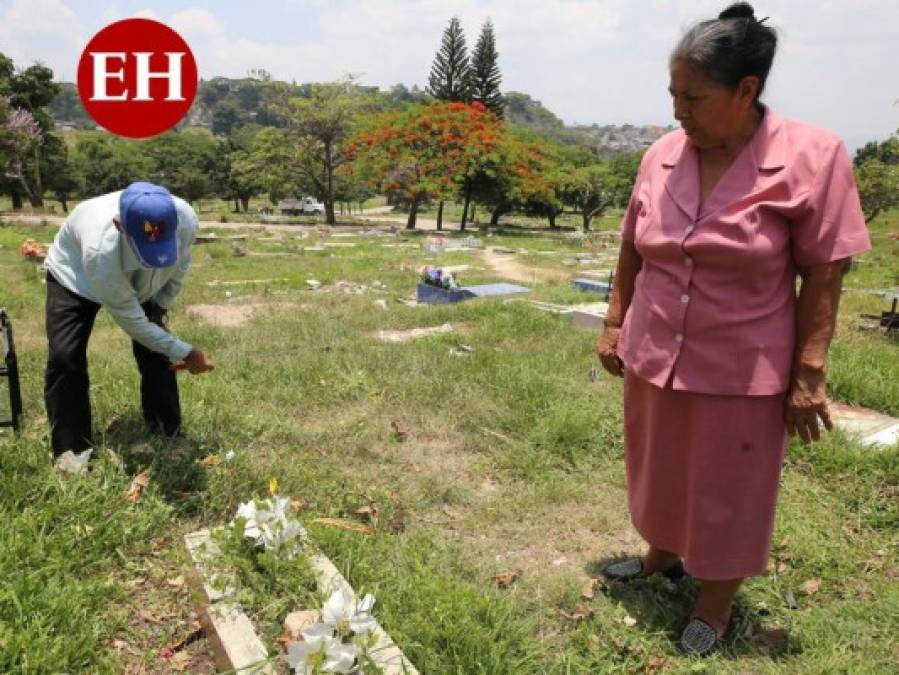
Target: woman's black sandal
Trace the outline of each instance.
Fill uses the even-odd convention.
[[[612,581],[626,582],[638,578],[648,577],[649,575],[644,572],[642,558],[638,557],[633,557],[613,562],[608,565],[602,570],[602,574],[608,579]],[[678,580],[686,574],[683,565],[682,561],[677,561],[668,568],[659,572],[660,573],[672,580]]]
[[[713,627],[705,621],[694,616],[684,629],[679,642],[679,646],[684,655],[704,657],[718,650],[721,645],[721,640]]]

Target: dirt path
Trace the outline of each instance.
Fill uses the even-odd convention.
[[[559,281],[567,279],[569,275],[562,271],[528,266],[517,260],[514,254],[501,254],[491,247],[482,251],[482,256],[485,262],[499,275],[508,280],[531,284],[538,282]]]

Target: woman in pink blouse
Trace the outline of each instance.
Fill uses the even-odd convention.
[[[612,563],[604,571],[610,579],[626,580],[655,573],[678,574],[684,569],[703,583],[679,645],[687,653],[706,654],[717,648],[729,622],[733,598],[743,579],[766,572],[779,479],[789,432],[807,442],[819,439],[819,422],[831,429],[826,402],[826,357],[835,324],[842,277],[850,257],[871,248],[848,156],[840,138],[827,131],[778,116],[759,101],[776,50],[776,33],[745,3],[736,3],[712,20],[700,23],[685,34],[670,57],[670,87],[675,117],[683,127],[657,141],[644,156],[624,220],[616,284],[597,351],[607,372],[624,377],[625,448],[629,505],[634,525],[649,545],[645,555]]]

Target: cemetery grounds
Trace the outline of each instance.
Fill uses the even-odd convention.
[[[567,305],[590,300],[566,283],[580,269],[614,267],[615,249],[558,234],[478,236],[486,247],[506,248],[520,279],[503,278],[480,249],[427,254],[423,234],[365,234],[362,227],[265,232],[255,228],[217,231],[223,241],[195,246],[193,270],[170,318],[174,332],[209,352],[217,370],[201,377],[180,376],[187,444],[145,436],[140,412],[137,374],[127,337],[101,311],[89,349],[97,459],[89,476],[66,479],[51,470],[42,400],[44,287],[36,265],[18,253],[26,237],[49,243],[56,226],[8,222],[0,225],[0,302],[13,316],[26,410],[23,434],[0,437],[0,672],[213,672],[208,642],[196,631],[197,610],[183,534],[230,522],[239,503],[274,491],[290,498],[313,543],[329,557],[358,591],[376,596],[375,616],[422,673],[899,673],[899,447],[873,449],[837,431],[809,448],[793,442],[785,467],[769,574],[749,581],[741,592],[723,653],[702,661],[682,658],[673,645],[696,591],[695,582],[651,579],[620,586],[597,581],[603,560],[642,549],[626,512],[620,381],[603,373],[593,350],[597,331],[575,327],[568,318],[535,310],[529,299]],[[899,417],[899,361],[896,341],[860,327],[859,315],[889,309],[885,300],[870,291],[899,286],[899,212],[891,211],[870,224],[875,247],[847,277],[829,371],[830,396]],[[317,601],[303,558],[249,557],[236,549],[225,553],[240,578],[239,601],[274,654],[283,617],[295,607]],[[535,287],[527,296],[481,299],[445,306],[410,306],[420,266],[425,264],[470,266],[459,274],[464,284],[509,280]],[[376,340],[377,332],[447,324],[453,331],[398,345]],[[128,495],[135,477],[146,471],[149,481]],[[593,252],[589,265],[571,265],[571,258]],[[599,229],[615,230],[616,216],[595,223]]]

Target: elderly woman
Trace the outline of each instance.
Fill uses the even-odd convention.
[[[834,328],[843,275],[850,257],[871,248],[847,153],[840,139],[830,132],[778,116],[759,102],[776,50],[776,35],[744,2],[688,30],[670,57],[670,91],[680,129],[661,138],[645,154],[623,223],[617,282],[597,350],[605,370],[624,378],[624,423],[629,505],[633,524],[649,545],[645,556],[614,562],[604,570],[607,577],[623,581],[656,573],[675,575],[686,569],[702,586],[679,644],[686,653],[706,654],[716,649],[729,623],[733,598],[743,579],[766,572],[780,474],[789,432],[807,442],[819,439],[818,419],[831,429],[826,400],[826,356]]]

